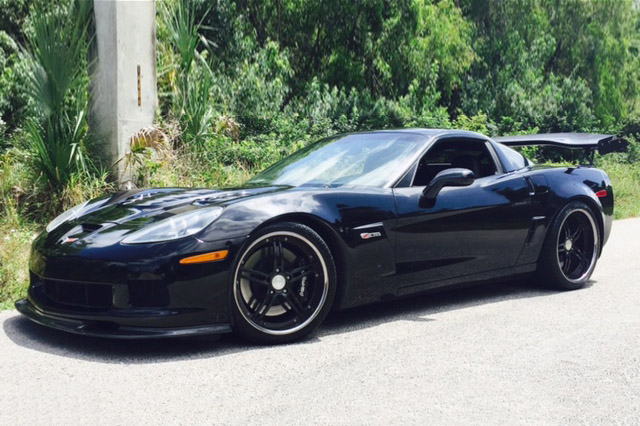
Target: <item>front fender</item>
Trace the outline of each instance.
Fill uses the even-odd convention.
[[[329,189],[313,191],[295,190],[248,199],[227,205],[223,214],[199,238],[205,241],[240,237],[247,238],[264,226],[283,221],[302,223],[312,228],[326,241],[334,255],[339,277],[339,287],[335,307],[340,308],[376,301],[385,294],[395,292],[395,235],[393,231],[396,219],[394,202],[391,190],[383,189],[364,190],[356,192]],[[356,228],[376,226],[373,239],[368,234],[366,239],[360,236],[365,232]]]

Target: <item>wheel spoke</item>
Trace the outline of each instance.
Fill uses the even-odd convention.
[[[273,271],[275,274],[276,269],[278,269],[278,263],[277,244],[275,237],[271,245],[271,253],[273,260]]]
[[[255,305],[258,301],[253,294],[247,302],[247,308],[248,306],[249,310],[254,310]]]
[[[275,238],[272,245],[273,259],[273,268],[274,272],[277,271],[282,271],[284,268],[284,252],[282,242]]]
[[[273,294],[269,293],[265,297],[259,305],[254,311],[252,315],[256,321],[261,321],[269,310],[270,310],[276,298]]]
[[[299,267],[292,270],[288,272],[289,281],[290,283],[294,283],[302,279],[302,278],[311,274],[314,272],[312,267],[309,265],[304,265],[306,266]]]
[[[243,268],[240,272],[240,277],[244,278],[252,282],[256,282],[265,285],[269,285],[268,278],[268,274],[255,270],[247,268]]]
[[[303,320],[304,318],[304,308],[296,296],[291,293],[290,292],[287,296],[286,301],[287,301],[287,305],[291,307],[291,309],[299,320]]]
[[[584,230],[584,224],[580,223],[579,223],[577,227],[571,235],[571,239],[575,242],[581,237]]]
[[[584,253],[579,249],[575,248],[572,252],[572,253],[576,258],[577,259],[579,264],[581,264],[585,258]]]
[[[285,267],[285,263],[284,250],[282,243],[282,241],[278,241],[279,249],[279,266],[281,271],[283,271]]]
[[[569,274],[568,273],[570,269],[571,259],[571,255],[567,253],[567,254],[565,257],[564,263],[562,269],[565,274]]]

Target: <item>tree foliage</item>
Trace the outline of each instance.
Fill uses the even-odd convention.
[[[554,131],[587,131],[640,133],[639,85],[640,10],[633,0],[322,0],[158,0],[157,51],[160,107],[157,121],[179,153],[213,169],[210,179],[191,176],[195,183],[215,184],[226,175],[247,175],[316,138],[338,132],[391,127],[459,127],[495,134]],[[32,165],[56,187],[64,187],[83,165],[81,158],[91,138],[86,118],[86,46],[79,36],[90,18],[69,12],[88,1],[0,0],[0,133],[2,149],[18,144],[25,134]],[[143,184],[154,182],[147,172]]]
[[[477,58],[464,82],[461,107],[467,114],[485,110],[498,122],[505,117],[525,128],[536,127],[546,130],[574,130],[609,129],[615,126],[637,107],[638,89],[638,35],[638,11],[631,0],[602,0],[598,1],[570,0],[559,2],[552,0],[489,0],[485,2],[465,0],[462,6],[464,13],[474,24],[476,34],[473,45]]]
[[[208,42],[190,50],[206,54],[213,77],[211,101],[216,115],[237,119],[247,135],[265,133],[294,115],[302,118],[301,126],[309,125],[307,133],[391,126],[453,126],[477,115],[486,117],[488,132],[499,133],[536,129],[540,131],[616,131],[638,107],[638,11],[631,0],[570,0],[559,2],[552,0],[356,0],[348,2],[337,0],[218,0],[212,4],[201,0],[193,3],[194,20],[200,22],[199,34]]]

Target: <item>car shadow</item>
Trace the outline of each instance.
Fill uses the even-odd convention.
[[[437,289],[433,291],[419,295],[351,309],[344,311],[332,312],[315,335],[319,337],[372,327],[385,323],[396,321],[414,321],[423,322],[436,321],[432,316],[444,312],[474,307],[508,300],[547,296],[558,294],[557,290],[551,289],[530,279],[523,279],[496,283],[488,283],[464,285],[456,288]],[[589,281],[581,290],[591,287],[596,281]]]
[[[196,338],[129,340],[116,340],[70,334],[38,325],[17,314],[5,320],[2,325],[5,335],[16,344],[25,348],[55,355],[102,363],[117,363],[142,364],[217,357],[245,351],[265,350],[269,347],[249,344],[232,335],[225,335],[218,338]],[[319,329],[307,338],[294,345],[318,344],[324,337],[368,328],[395,321],[412,321],[429,322],[436,321],[432,316],[444,312],[460,309],[469,309],[477,306],[509,300],[554,295],[557,291],[545,289],[535,283],[523,280],[446,290],[337,312],[331,312]]]

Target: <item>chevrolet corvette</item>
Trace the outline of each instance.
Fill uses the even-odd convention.
[[[224,189],[161,188],[132,190],[85,202],[56,217],[34,241],[29,263],[30,281],[27,298],[16,302],[16,309],[36,323],[73,333],[114,338],[144,338],[190,336],[232,332],[257,343],[282,343],[297,340],[312,332],[331,311],[397,298],[447,286],[530,274],[538,277],[537,282],[567,291],[585,286],[592,273],[611,231],[614,199],[608,174],[590,165],[555,167],[536,165],[510,146],[551,145],[584,150],[587,158],[614,150],[621,142],[613,136],[569,133],[491,138],[469,131],[426,129],[404,129],[342,134],[318,141],[271,166],[238,188]]]

